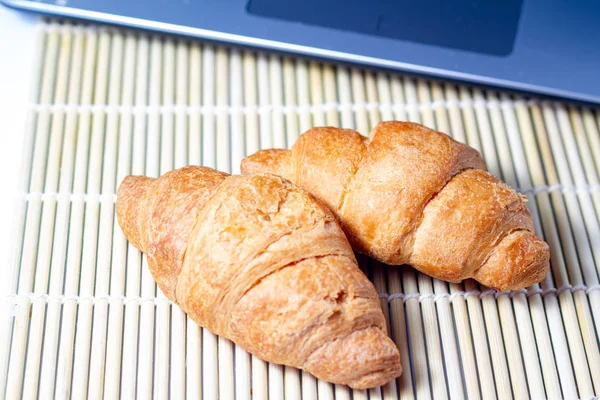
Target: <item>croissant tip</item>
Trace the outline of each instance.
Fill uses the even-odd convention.
[[[329,343],[311,356],[307,369],[318,377],[334,383],[344,384],[356,389],[366,389],[383,385],[401,375],[402,371],[399,351],[395,344],[381,328],[373,326],[355,331],[347,336]]]
[[[120,184],[117,192],[116,209],[117,220],[126,236],[133,245],[138,249],[142,249],[141,236],[139,229],[139,218],[138,216],[141,211],[139,205],[141,200],[145,195],[153,179],[143,176],[137,176],[131,175],[125,177]]]
[[[281,176],[288,179],[290,178],[289,173],[290,155],[289,150],[283,149],[268,149],[266,150],[261,150],[242,159],[240,168],[242,173],[247,175],[251,174],[268,173]]]
[[[348,386],[353,389],[362,390],[369,389],[385,385],[392,380],[398,378],[403,373],[402,368],[399,363],[397,366],[391,367],[385,370],[380,371],[376,371],[368,375],[362,377],[358,380],[349,383]]]
[[[262,171],[262,163],[258,159],[260,156],[260,151],[250,155],[243,158],[240,165],[240,169],[242,174],[253,174]]]
[[[500,291],[513,290],[521,290],[543,280],[549,272],[550,266],[550,253],[548,244],[531,232],[522,230],[513,232],[501,241],[485,264],[476,274],[475,278],[485,285]]]

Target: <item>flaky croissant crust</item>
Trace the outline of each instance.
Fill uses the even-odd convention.
[[[387,264],[408,264],[433,277],[453,282],[473,278],[488,286],[503,290],[520,289],[542,280],[549,270],[549,250],[547,244],[534,234],[532,218],[527,208],[525,198],[487,172],[482,156],[474,149],[456,141],[444,134],[413,123],[392,121],[378,124],[367,138],[352,130],[327,127],[311,129],[300,136],[291,150],[276,149],[262,150],[242,160],[242,173],[270,172],[283,176],[307,190],[329,207],[336,216],[354,249]]]
[[[117,217],[125,235],[135,247],[146,253],[151,272],[164,294],[178,304],[200,325],[232,341],[266,361],[302,368],[327,381],[363,388],[378,386],[400,375],[401,369],[398,350],[386,333],[385,322],[374,287],[358,267],[350,245],[331,213],[306,192],[286,180],[274,175],[231,176],[208,168],[192,166],[169,172],[157,179],[135,176],[125,178],[119,189],[117,199]]]

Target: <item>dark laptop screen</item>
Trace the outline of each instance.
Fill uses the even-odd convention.
[[[255,15],[341,30],[352,31],[379,36],[493,55],[506,56],[512,52],[517,30],[523,0],[485,1],[437,0],[399,0],[395,1],[341,0],[299,0],[291,1],[269,0],[249,0],[247,7],[248,12]]]

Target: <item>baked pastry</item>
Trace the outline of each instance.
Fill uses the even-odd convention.
[[[408,264],[433,277],[452,282],[473,278],[485,285],[501,290],[520,289],[542,280],[549,270],[549,246],[535,234],[531,215],[526,205],[526,198],[488,173],[481,155],[474,149],[456,141],[444,134],[414,123],[394,122],[379,123],[367,138],[352,130],[325,127],[311,129],[299,137],[291,150],[279,149],[262,150],[244,159],[241,168],[243,173],[269,172],[282,176],[307,190],[329,207],[340,223],[355,251],[368,255],[386,264]]]
[[[386,332],[385,321],[375,288],[358,267],[353,251],[331,212],[317,202],[310,194],[278,176],[266,174],[233,176],[208,168],[190,166],[169,172],[157,179],[140,176],[127,176],[119,187],[116,208],[118,221],[129,241],[146,254],[151,272],[163,293],[182,308],[199,325],[234,342],[251,353],[267,361],[301,368],[324,380],[361,389],[381,385],[401,374],[399,351]]]

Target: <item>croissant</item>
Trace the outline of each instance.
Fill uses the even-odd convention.
[[[534,234],[533,222],[524,197],[488,173],[481,155],[474,149],[456,141],[444,134],[414,123],[392,121],[378,124],[367,138],[352,130],[327,127],[311,129],[300,136],[291,150],[277,149],[263,150],[244,158],[241,167],[243,173],[271,172],[286,178],[308,191],[330,208],[340,223],[354,250],[391,265],[408,264],[433,277],[452,282],[472,278],[487,286],[502,290],[517,290],[543,280],[549,269],[549,246]]]
[[[127,176],[118,189],[116,209],[118,221],[127,239],[136,247],[146,253],[150,270],[162,292],[182,308],[199,325],[234,342],[251,353],[267,361],[301,368],[324,380],[360,389],[381,385],[400,375],[402,371],[398,349],[386,333],[385,321],[375,288],[358,267],[353,251],[331,212],[303,190],[278,176],[266,174],[232,176],[209,168],[189,166],[169,172],[156,179],[140,176]]]

